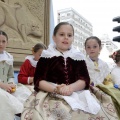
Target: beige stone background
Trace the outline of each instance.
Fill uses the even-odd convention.
[[[47,46],[49,43],[49,18],[50,4],[50,0],[0,0],[0,29],[6,32],[9,38],[7,50],[9,52],[13,55],[14,59],[14,66],[15,70],[19,70],[19,68],[27,55],[29,55],[32,53],[31,50],[34,45],[39,42],[43,43]]]

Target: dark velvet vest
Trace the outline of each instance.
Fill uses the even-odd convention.
[[[84,89],[88,89],[89,87],[90,80],[86,65],[85,61],[84,60],[78,61],[79,60],[74,60],[69,57],[65,59],[63,58],[65,57],[59,56],[55,56],[51,58],[43,58],[43,57],[38,61],[36,69],[34,78],[35,90],[38,91],[39,91],[38,86],[39,86],[39,82],[40,80],[44,80],[58,84],[62,84],[62,83],[66,84],[70,84],[76,82],[78,80],[84,80],[86,83],[86,88]]]

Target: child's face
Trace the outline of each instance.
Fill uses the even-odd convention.
[[[40,49],[36,52],[33,52],[34,60],[38,61],[40,57],[43,50],[44,49]]]
[[[73,31],[72,27],[69,25],[62,25],[57,32],[55,36],[53,36],[53,39],[56,44],[57,49],[62,52],[63,52],[67,51],[70,47],[72,43],[74,38]]]
[[[0,53],[2,53],[5,49],[8,43],[7,39],[4,35],[0,35]]]
[[[86,43],[85,49],[87,54],[88,54],[91,59],[96,60],[97,59],[100,52],[101,48],[98,43],[97,40],[93,39],[89,39]]]

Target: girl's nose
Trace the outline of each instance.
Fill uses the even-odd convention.
[[[65,38],[68,39],[68,36],[66,35],[65,34]]]
[[[95,49],[94,48],[90,48],[91,51]]]

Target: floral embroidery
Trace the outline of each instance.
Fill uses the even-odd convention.
[[[105,117],[101,116],[94,118],[92,117],[87,119],[90,120],[104,120]]]
[[[115,109],[112,108],[114,108],[112,103],[111,103],[107,105],[107,109],[110,111],[115,113]]]
[[[40,115],[43,119],[45,118],[49,120],[73,120],[77,118],[78,120],[79,118],[82,119],[85,115],[86,119],[87,120],[101,120],[112,119],[116,118],[116,120],[118,120],[114,107],[114,104],[113,106],[112,101],[105,102],[103,102],[107,100],[107,97],[109,100],[109,96],[104,93],[99,89],[95,87],[91,87],[93,88],[94,95],[95,94],[97,98],[98,96],[101,105],[104,110],[105,111],[99,113],[96,115],[92,115],[83,111],[79,110],[75,111],[72,110],[64,100],[56,97],[52,97],[48,95],[44,96],[44,102],[40,100],[41,98],[43,101],[43,98],[42,94],[46,94],[47,93],[42,93],[38,94],[41,96],[34,98],[36,97],[32,98],[31,96],[32,100],[29,100],[26,106],[27,106],[22,115],[23,115],[22,120],[33,120],[33,113],[34,115],[37,111],[39,114],[38,116],[34,116],[34,119],[38,120]],[[32,101],[34,106],[31,107],[31,105]],[[75,118],[71,116],[76,116],[76,118]],[[41,111],[42,109],[42,113],[41,115]],[[38,106],[35,106],[36,105]]]
[[[32,110],[29,110],[25,115],[24,119],[27,120],[32,120],[33,112]]]
[[[69,113],[62,109],[53,109],[55,110],[51,111],[52,112],[51,116],[56,120],[71,120],[71,115]]]
[[[39,103],[39,99],[35,99],[30,102],[31,106],[37,106]]]
[[[47,109],[49,107],[48,102],[44,102],[43,107]]]
[[[45,103],[44,101],[43,108],[44,108],[46,113],[46,117],[48,117],[50,119],[54,118],[56,120],[70,120],[71,118],[71,116],[66,110],[62,109],[61,110],[61,106],[60,108],[61,103],[57,101],[58,102],[55,102],[52,106],[52,108],[49,108],[49,105],[47,101]]]

